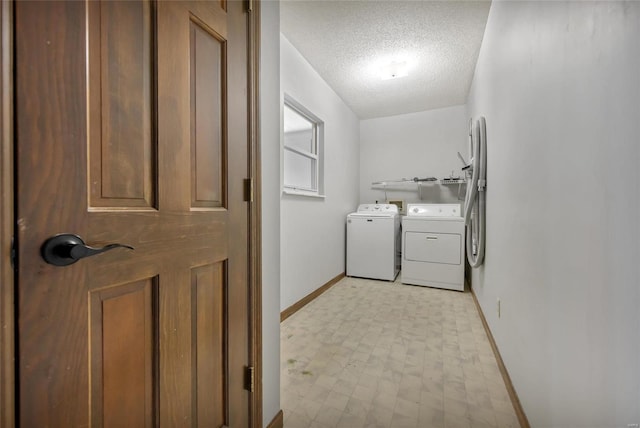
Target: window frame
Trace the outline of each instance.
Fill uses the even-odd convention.
[[[324,122],[318,117],[296,100],[287,94],[284,94],[284,98],[282,106],[282,191],[286,194],[324,198]],[[284,116],[285,108],[289,108],[312,124],[312,151],[307,151],[287,144],[284,129]],[[287,184],[284,179],[285,173],[287,169],[286,155],[287,151],[304,159],[309,159],[314,167],[311,168],[311,187],[293,184]]]

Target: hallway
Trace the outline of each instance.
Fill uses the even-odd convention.
[[[345,278],[281,324],[281,398],[285,428],[360,427],[400,428],[405,427],[519,427],[518,421],[471,294],[401,284],[398,279],[394,283],[354,278]]]

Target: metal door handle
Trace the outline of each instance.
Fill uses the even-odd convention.
[[[66,266],[74,263],[83,258],[103,253],[116,248],[127,248],[133,250],[132,246],[115,243],[109,244],[101,248],[95,248],[86,245],[82,238],[73,234],[60,234],[47,239],[41,247],[41,254],[43,259],[48,263],[57,266]]]
[[[426,239],[429,240],[437,240],[438,238],[434,236],[427,236]]]

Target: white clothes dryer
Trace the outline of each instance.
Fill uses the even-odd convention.
[[[351,276],[392,281],[396,279],[400,266],[400,219],[397,206],[392,204],[361,204],[356,212],[347,215],[347,238],[346,275]]]
[[[407,209],[407,215],[402,220],[402,263],[401,283],[408,284],[435,287],[460,291],[464,291],[465,247],[465,225],[459,204],[408,204]]]

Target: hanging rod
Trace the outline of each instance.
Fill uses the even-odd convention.
[[[372,185],[380,185],[385,186],[391,184],[397,184],[411,182],[419,183],[422,182],[428,182],[437,181],[437,177],[426,177],[424,178],[414,177],[412,178],[404,178],[392,180],[387,180],[375,182],[372,182]]]

